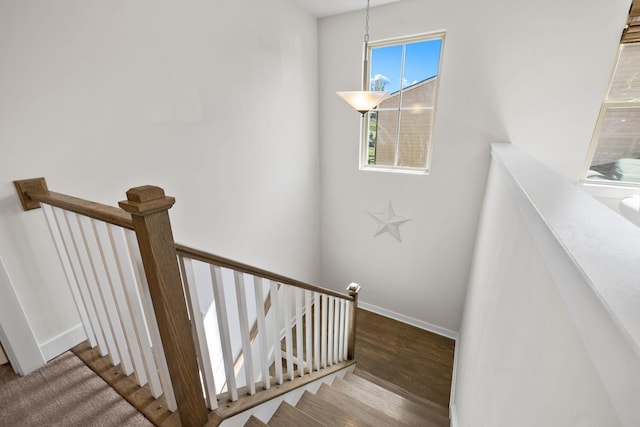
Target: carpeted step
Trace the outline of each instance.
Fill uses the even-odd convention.
[[[348,381],[355,380],[356,382],[358,378],[366,380],[379,386],[391,392],[417,404],[430,409],[448,419],[449,415],[449,409],[428,399],[415,395],[396,385],[357,368],[353,373],[345,376]]]
[[[450,423],[448,418],[437,412],[408,400],[373,383],[356,376],[352,375],[347,375],[347,379],[337,378],[333,382],[332,387],[359,402],[377,410],[396,420],[399,424],[411,426],[436,427],[448,427]]]
[[[325,400],[307,391],[306,390],[296,405],[297,408],[305,412],[309,415],[317,420],[321,420],[321,423],[326,426],[344,426],[355,427],[376,426],[367,423],[359,419],[351,413],[343,410],[338,407],[331,402]]]
[[[322,427],[324,425],[306,413],[292,406],[286,402],[282,402],[270,420],[268,425],[272,427],[298,427],[302,426],[309,427]]]

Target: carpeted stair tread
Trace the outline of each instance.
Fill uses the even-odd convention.
[[[365,422],[359,419],[351,413],[342,410],[331,402],[325,400],[307,391],[306,390],[296,405],[297,408],[305,412],[309,415],[317,420],[321,420],[322,424],[328,427],[333,426],[340,427],[345,426],[354,427],[377,426]]]
[[[324,425],[305,412],[292,406],[286,402],[282,402],[268,423],[269,426],[274,427],[298,427],[302,426],[309,427],[323,427]]]
[[[417,404],[364,379],[353,380],[336,378],[331,387],[339,390],[351,398],[376,410],[381,412],[394,419],[401,425],[431,427],[449,427],[449,419],[440,414],[428,408]]]
[[[430,409],[446,418],[448,421],[449,413],[449,409],[428,399],[418,396],[407,391],[401,387],[359,369],[355,369],[353,373],[345,376],[345,379],[349,381],[356,381],[362,379],[379,386],[407,400],[409,400],[417,404]]]
[[[335,405],[347,412],[351,413],[359,419],[371,425],[379,426],[398,427],[410,427],[410,426],[359,400],[345,392],[341,389],[332,385],[323,384],[316,393],[316,395],[326,400],[330,401]]]

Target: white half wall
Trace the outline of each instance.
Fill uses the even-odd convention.
[[[322,180],[322,284],[338,289],[353,281],[362,285],[361,301],[454,331],[459,330],[481,203],[489,165],[489,143],[511,140],[565,176],[578,180],[610,74],[630,1],[626,0],[516,2],[509,0],[449,2],[408,0],[370,9],[370,36],[372,41],[446,29],[433,141],[432,172],[426,176],[358,171],[360,116],[334,93],[360,87],[364,11],[323,18],[319,22],[320,135]],[[391,199],[396,214],[412,220],[400,226],[402,244],[387,234],[375,237],[376,223],[367,212],[381,212]]]
[[[639,273],[640,230],[573,185],[511,145],[496,145],[487,187],[460,337],[455,392],[452,403],[452,412],[460,427],[483,426],[637,426],[640,421],[637,397],[640,393],[640,334],[638,308],[640,301],[637,279]]]
[[[56,2],[38,0],[27,2],[0,2],[0,214],[0,251],[39,346],[57,349],[52,340],[73,330],[80,322],[41,211],[22,212],[12,180],[44,176],[52,190],[116,206],[130,187],[148,184],[159,185],[178,200],[170,212],[176,241],[306,281],[319,282],[319,169],[317,115],[317,20],[288,0],[251,1],[247,0],[187,1],[67,0]]]

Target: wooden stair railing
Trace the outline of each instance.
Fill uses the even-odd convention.
[[[42,208],[47,221],[90,345],[141,386],[147,385],[154,398],[164,397],[170,411],[176,411],[182,426],[214,425],[227,417],[354,363],[355,319],[359,286],[351,284],[348,296],[175,243],[173,239],[168,212],[175,200],[158,187],[146,186],[129,189],[126,200],[119,203],[121,209],[49,191],[44,178],[14,181],[24,210]],[[244,379],[236,377],[233,364],[243,359]],[[201,307],[203,290],[214,295],[209,307]],[[224,366],[224,374],[218,390],[214,377],[220,364]],[[225,406],[217,409],[222,385],[227,389]],[[232,343],[230,325],[241,335],[241,344]],[[230,306],[224,294],[235,294],[235,301]],[[212,309],[215,313],[215,329],[210,326]],[[223,356],[216,360],[211,348]],[[269,390],[272,383],[280,390]]]
[[[147,358],[145,369],[135,371],[137,375],[155,377],[157,368],[162,373],[165,362],[169,378],[165,378],[162,385],[169,406],[176,406],[183,427],[201,427],[209,420],[200,382],[194,342],[190,337],[190,328],[168,213],[176,199],[166,196],[161,188],[149,186],[133,188],[127,192],[127,200],[120,203],[120,209],[48,191],[44,178],[14,181],[24,210],[37,209],[41,203],[61,210],[46,209],[45,213],[55,240],[82,319],[83,325],[92,345],[98,344],[102,353],[108,352],[115,365],[133,355],[136,342],[143,348],[148,347],[148,340],[153,341],[158,367],[147,366],[155,361]],[[139,252],[139,258],[144,267],[144,274],[137,272],[146,285],[138,289],[144,301],[131,301],[137,289],[124,286],[127,302],[115,303],[117,291],[99,285],[99,279],[110,284],[132,280],[135,274],[135,263],[123,253],[128,244],[123,230],[134,230],[138,246],[128,248]],[[122,324],[115,313],[123,310],[128,303],[128,314],[133,317],[140,316],[138,310],[144,310],[145,294],[149,295],[152,309],[145,312],[147,325],[151,331],[138,330],[135,338],[124,340],[120,331]],[[118,229],[109,228],[107,224],[115,225]],[[160,339],[153,339],[156,331]]]
[[[216,396],[226,403],[218,412],[224,419],[261,401],[260,397],[249,399],[251,403],[235,404],[245,394],[253,397],[260,389],[269,390],[273,384],[281,386],[285,380],[292,381],[311,375],[316,378],[315,372],[336,367],[354,359],[355,327],[354,313],[357,306],[358,285],[351,285],[350,296],[305,283],[245,264],[178,244],[177,251],[186,291],[192,301],[190,305],[192,323],[200,345],[199,361],[211,360],[210,349],[222,355],[225,374],[207,369],[203,379],[210,409],[218,410],[218,402],[208,396]],[[199,298],[203,288],[213,294],[212,302],[206,302],[205,307],[214,306],[218,325],[211,328],[221,336],[213,337],[205,332],[204,315],[192,308],[203,306]],[[228,291],[235,292],[237,320],[228,315],[229,303],[225,295]],[[230,322],[236,321],[241,338],[239,348],[233,348]],[[233,368],[238,360],[242,360],[244,375],[237,378]],[[283,344],[282,355],[280,351],[281,340]]]

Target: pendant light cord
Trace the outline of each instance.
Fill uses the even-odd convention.
[[[363,70],[362,87],[362,91],[370,91],[369,82],[368,71],[369,53],[368,49],[369,35],[369,12],[370,0],[367,0],[366,12],[365,29],[364,41],[363,50]]]
[[[365,29],[364,42],[367,43],[369,42],[369,14],[370,0],[367,0],[366,13]]]

